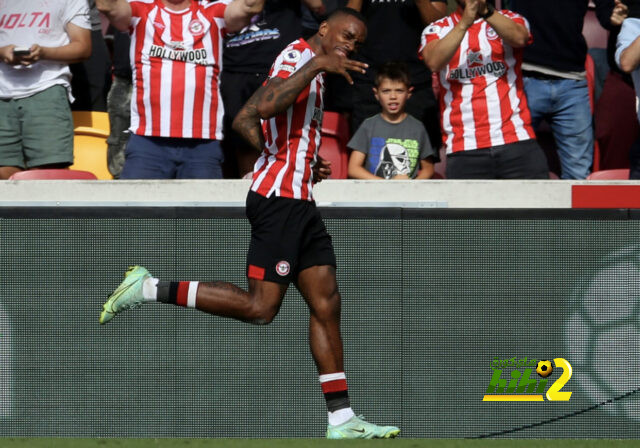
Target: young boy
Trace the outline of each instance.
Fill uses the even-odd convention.
[[[376,74],[374,93],[382,108],[382,112],[365,120],[348,143],[348,147],[352,149],[348,167],[349,178],[364,179],[430,179],[434,172],[434,162],[438,157],[430,142],[423,124],[405,111],[405,105],[411,94],[410,77],[406,66],[401,63],[391,62],[383,65]]]

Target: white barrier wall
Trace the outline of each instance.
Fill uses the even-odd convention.
[[[572,185],[640,185],[640,181],[573,181],[551,180],[522,181],[502,180],[459,180],[393,181],[329,180],[316,185],[314,193],[319,206],[416,207],[467,208],[571,208]],[[0,181],[0,206],[82,206],[86,205],[209,206],[243,206],[250,182],[246,180],[179,180],[165,181],[149,180],[127,181],[79,181],[64,180],[60,181]]]

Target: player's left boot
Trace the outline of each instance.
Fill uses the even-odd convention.
[[[103,310],[100,315],[99,324],[105,324],[111,320],[117,314],[123,311],[135,308],[143,304],[143,283],[148,278],[152,278],[151,274],[144,267],[138,266],[132,266],[125,274],[124,280],[118,287],[109,297],[107,301],[103,306]]]
[[[380,426],[367,422],[360,416],[355,416],[343,424],[334,426],[328,425],[326,436],[329,439],[357,439],[361,438],[366,439],[383,439],[394,438],[400,433],[400,429],[394,426]]]

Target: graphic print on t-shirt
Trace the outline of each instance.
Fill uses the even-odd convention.
[[[401,173],[410,177],[415,170],[419,156],[419,141],[412,139],[405,139],[372,137],[367,159],[367,169],[372,173],[385,179],[390,179]]]

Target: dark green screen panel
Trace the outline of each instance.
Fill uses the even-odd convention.
[[[469,437],[526,425],[577,411],[640,387],[639,272],[638,221],[586,219],[409,219],[340,217],[334,213],[325,222],[334,242],[338,261],[338,278],[343,299],[342,320],[347,376],[354,409],[373,421],[400,425],[406,437]],[[0,219],[0,239],[3,255],[0,261],[0,436],[270,437],[316,437],[324,434],[326,417],[324,403],[307,343],[308,310],[293,284],[273,325],[258,327],[189,310],[153,304],[123,314],[105,327],[96,323],[103,301],[119,282],[128,264],[143,264],[156,276],[168,280],[228,280],[246,288],[245,261],[250,226],[244,218],[215,217],[148,218]],[[573,366],[573,375],[563,390],[574,393],[568,402],[482,402],[493,371],[490,361],[514,357],[543,359],[565,357]],[[635,395],[592,411],[508,435],[512,437],[639,437],[640,405]]]

